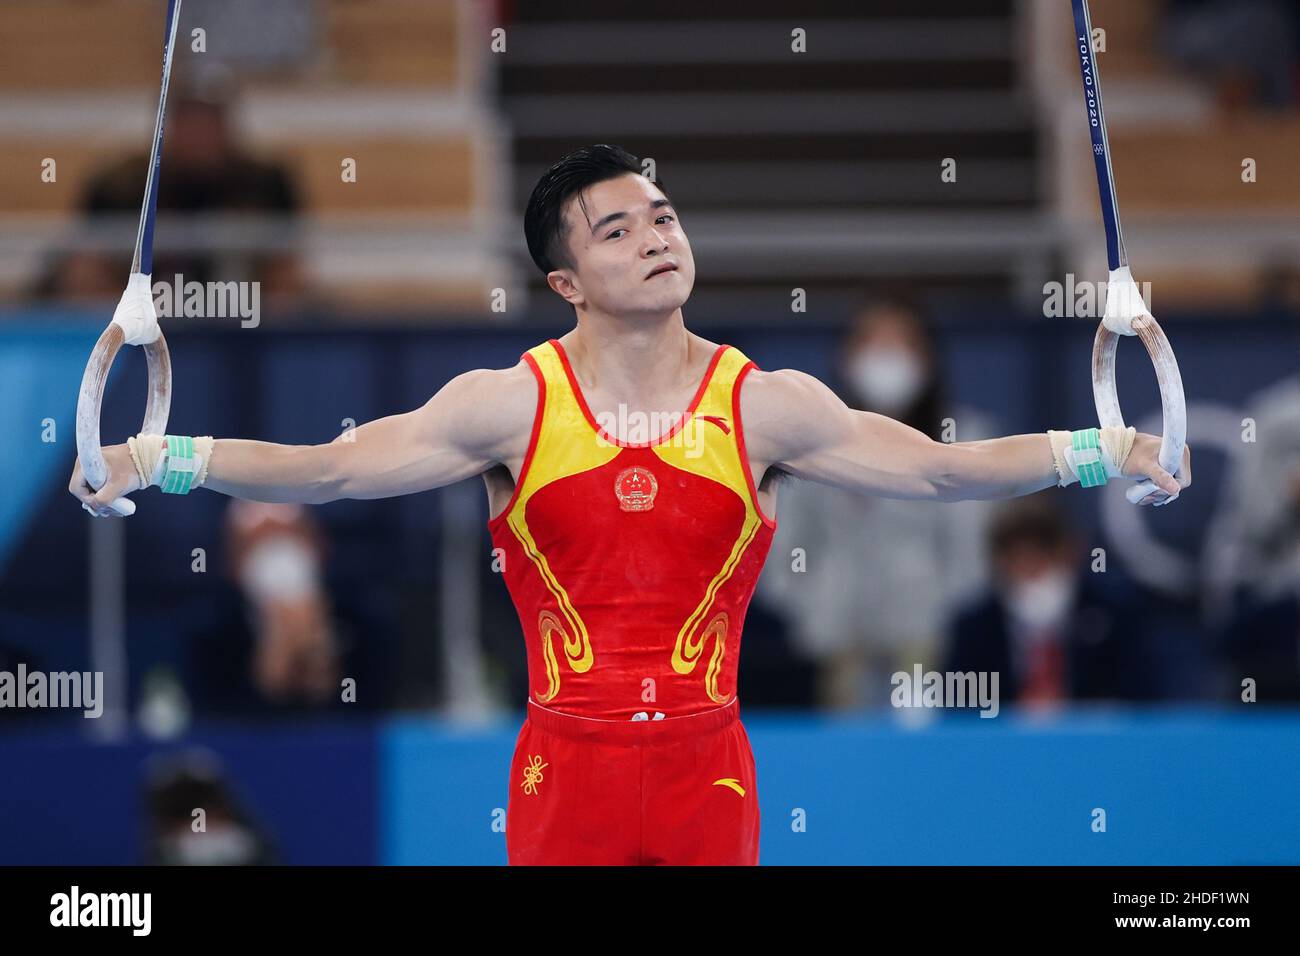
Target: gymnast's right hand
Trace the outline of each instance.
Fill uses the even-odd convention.
[[[140,489],[141,484],[127,444],[121,444],[101,448],[108,472],[107,482],[97,491],[90,487],[83,474],[79,457],[76,461],[69,485],[69,492],[82,502],[83,508],[98,517],[125,517],[134,512],[134,504],[122,496]],[[130,506],[130,510],[123,509],[122,504]]]

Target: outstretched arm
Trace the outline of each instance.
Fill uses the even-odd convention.
[[[822,382],[794,369],[771,372],[752,372],[742,387],[741,406],[750,457],[757,469],[775,465],[800,477],[851,490],[894,498],[954,500],[1004,498],[1024,495],[1057,484],[1060,479],[1051,441],[1046,433],[1017,435],[980,441],[947,443],[935,441],[916,429],[879,414],[851,409]],[[1139,433],[1119,468],[1124,476],[1151,478],[1171,497],[1190,482],[1190,451],[1185,450],[1178,480],[1158,465],[1159,437]],[[1156,491],[1141,502],[1147,504],[1166,497]]]
[[[367,423],[325,445],[287,445],[244,439],[219,439],[214,441],[203,487],[235,497],[267,502],[323,503],[344,498],[367,499],[407,494],[447,485],[482,472],[510,456],[512,448],[527,438],[536,404],[536,383],[527,367],[521,364],[510,370],[478,370],[455,377],[420,408]],[[86,483],[77,462],[68,490],[99,514],[116,497],[142,487],[127,445],[117,445],[104,449],[110,480],[96,493]]]

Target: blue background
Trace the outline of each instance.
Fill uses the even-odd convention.
[[[948,716],[921,728],[907,728],[890,716],[847,719],[756,714],[744,716],[756,757],[762,818],[761,859],[766,864],[1298,864],[1300,855],[1300,713],[1244,710],[1076,711],[1052,718]],[[287,864],[504,864],[505,835],[492,825],[506,806],[508,765],[519,726],[516,719],[473,729],[423,717],[357,725],[207,728],[164,747],[143,739],[120,745],[92,744],[75,728],[0,736],[0,764],[6,775],[0,806],[0,864],[130,864],[138,861],[143,770],[148,755],[199,744],[220,755],[240,795],[273,834]],[[1107,832],[1092,832],[1093,809],[1105,809]],[[795,810],[804,810],[806,832],[792,830]]]

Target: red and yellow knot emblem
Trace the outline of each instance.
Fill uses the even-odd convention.
[[[543,770],[550,764],[542,762],[540,755],[534,755],[531,760],[524,768],[524,778],[521,785],[526,794],[532,795],[537,793],[537,786],[543,779]]]

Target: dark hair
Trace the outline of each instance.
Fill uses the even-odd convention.
[[[524,229],[529,252],[533,260],[544,275],[556,269],[574,267],[564,232],[562,212],[567,201],[576,194],[585,214],[586,207],[581,194],[589,186],[629,173],[642,174],[640,160],[620,147],[602,144],[576,149],[548,169],[539,180],[531,193],[524,216]],[[663,191],[663,183],[654,179],[654,185]]]
[[[1046,491],[1033,494],[1003,506],[996,514],[989,528],[990,548],[995,555],[1002,555],[1017,545],[1029,545],[1045,550],[1056,550],[1072,542],[1074,538],[1069,522],[1056,504],[1048,497],[1052,492]]]

